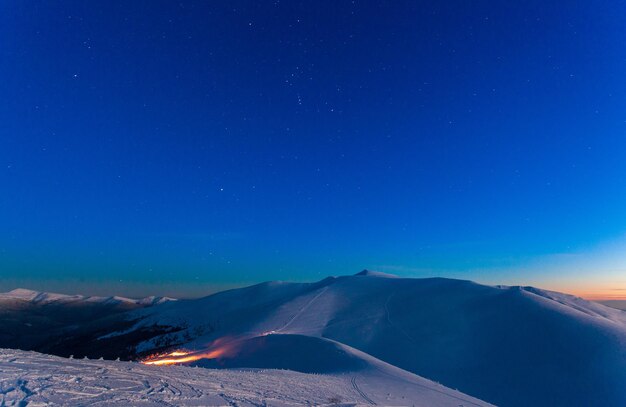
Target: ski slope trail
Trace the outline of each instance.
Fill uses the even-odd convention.
[[[325,288],[321,289],[319,293],[318,293],[298,311],[286,324],[274,331],[274,332],[279,333],[281,333],[287,328],[302,314],[321,296],[327,291],[328,287],[323,287]]]

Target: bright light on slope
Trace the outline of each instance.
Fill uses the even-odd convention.
[[[214,359],[228,355],[235,350],[236,344],[241,341],[235,339],[221,338],[212,343],[208,350],[193,351],[183,350],[179,349],[168,353],[152,354],[139,362],[145,365],[172,365],[189,363],[203,359]]]

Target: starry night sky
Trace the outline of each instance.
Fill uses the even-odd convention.
[[[369,268],[412,277],[441,276],[464,278],[486,283],[529,284],[575,292],[592,286],[608,298],[626,285],[626,180],[626,4],[622,1],[273,1],[195,2],[137,1],[1,1],[0,5],[0,290],[22,287],[67,292],[196,296],[221,288],[274,279],[305,281]]]

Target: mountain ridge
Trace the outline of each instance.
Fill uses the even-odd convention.
[[[492,403],[512,406],[589,404],[599,397],[618,405],[626,403],[626,391],[622,386],[626,381],[626,313],[572,296],[529,287],[488,286],[465,280],[438,278],[389,278],[368,273],[364,275],[341,276],[310,283],[260,284],[192,300],[187,300],[131,312],[132,317],[138,319],[136,328],[156,325],[177,327],[181,330],[137,344],[137,351],[149,352],[163,343],[200,348],[206,343],[224,336],[288,334],[327,338],[360,350],[390,364]]]
[[[86,302],[106,304],[118,304],[155,305],[171,301],[177,301],[173,298],[164,296],[149,296],[137,299],[119,296],[111,296],[105,297],[101,296],[73,295],[31,290],[22,288],[17,288],[7,292],[0,293],[0,301],[16,300],[36,304],[65,303],[85,301]]]

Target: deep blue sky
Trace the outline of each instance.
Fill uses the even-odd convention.
[[[23,286],[70,291],[194,295],[221,287],[273,279],[308,280],[371,268],[413,276],[443,275],[489,282],[565,285],[572,277],[564,267],[536,266],[544,258],[588,251],[624,235],[626,226],[626,6],[623,1],[312,1],[308,2],[16,1],[0,2],[0,290]]]

